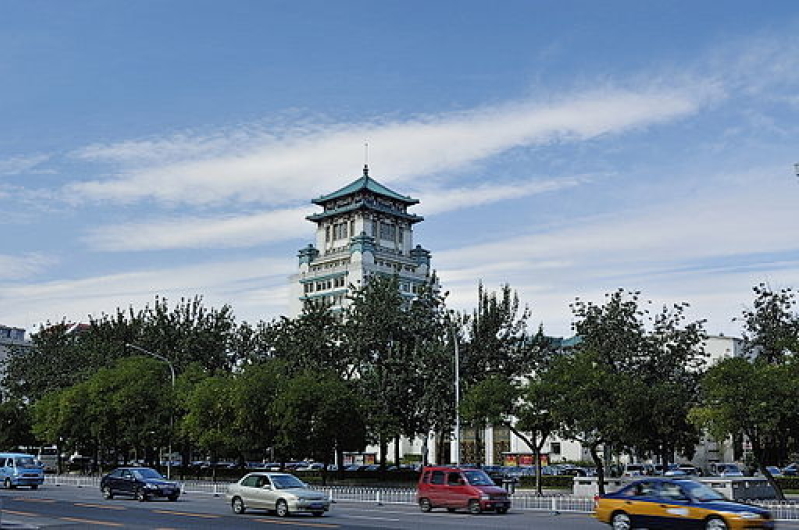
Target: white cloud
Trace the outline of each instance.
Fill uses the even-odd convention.
[[[29,172],[42,163],[48,160],[51,156],[39,154],[39,155],[18,156],[10,158],[4,160],[0,160],[0,176],[11,176]]]
[[[208,138],[200,138],[195,146],[184,136],[162,141],[128,142],[117,145],[87,148],[80,156],[115,160],[121,163],[150,160],[152,150],[162,153],[156,159],[171,159],[176,152],[184,159],[143,168],[126,170],[115,178],[76,183],[67,187],[68,196],[125,202],[151,198],[167,203],[218,204],[230,201],[279,205],[307,199],[309,195],[323,193],[347,182],[340,175],[353,175],[353,161],[360,160],[363,141],[368,139],[382,179],[388,184],[408,181],[440,171],[457,169],[515,147],[591,138],[675,119],[695,112],[709,93],[701,87],[693,86],[689,89],[605,90],[582,94],[544,105],[523,101],[460,113],[434,116],[401,122],[322,126],[279,135],[247,135],[244,149],[224,138],[211,141],[213,148],[207,150]],[[192,155],[209,150],[213,156],[196,158]]]
[[[477,281],[482,280],[491,287],[510,282],[534,308],[538,319],[544,317],[557,333],[568,334],[568,304],[577,296],[600,300],[602,294],[619,287],[644,290],[645,296],[662,301],[687,301],[695,305],[696,318],[713,317],[708,329],[735,333],[730,321],[751,298],[749,288],[764,279],[787,285],[799,278],[799,244],[792,234],[799,197],[799,188],[793,180],[780,175],[784,167],[755,169],[740,175],[702,176],[715,184],[702,190],[691,200],[655,203],[639,209],[630,209],[602,217],[575,217],[569,224],[547,231],[469,247],[436,251],[434,265],[439,271],[445,290],[451,291],[450,301],[457,307],[473,307]]]
[[[591,181],[590,177],[566,177],[541,180],[522,181],[513,183],[496,185],[488,184],[472,187],[464,187],[451,189],[433,188],[423,188],[417,193],[424,198],[424,210],[426,215],[441,213],[449,211],[490,204],[511,199],[517,199],[539,194],[558,191],[578,186]]]
[[[29,277],[41,272],[56,263],[56,258],[39,253],[29,253],[20,255],[6,255],[0,254],[0,280],[20,279]]]
[[[124,309],[131,305],[140,308],[153,301],[155,294],[173,300],[202,294],[208,305],[218,307],[226,303],[231,304],[238,318],[252,321],[284,313],[288,304],[288,289],[286,278],[291,273],[294,260],[288,257],[284,259],[256,259],[244,261],[217,262],[170,268],[134,271],[73,280],[63,280],[33,284],[3,285],[0,291],[8,302],[0,304],[0,321],[18,322],[23,315],[30,320],[23,325],[27,327],[46,320],[59,321],[63,318],[73,321],[86,321],[89,315],[98,316],[103,313],[112,313],[119,307]]]
[[[83,239],[92,249],[104,251],[132,251],[195,248],[223,248],[246,247],[301,237],[307,235],[310,229],[305,217],[315,210],[310,207],[278,210],[244,216],[192,217],[183,217],[153,222],[138,222],[121,225],[113,225],[92,229]]]

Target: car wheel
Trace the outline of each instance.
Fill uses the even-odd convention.
[[[500,507],[495,509],[498,514],[505,514],[508,512],[508,508],[506,507]]]
[[[456,508],[448,507],[447,510],[448,512],[453,513],[456,511]]]
[[[11,478],[6,478],[4,482],[4,485],[5,489],[15,489],[15,487],[12,483],[10,479]]]
[[[322,511],[316,511],[312,512],[312,515],[316,517],[320,517],[324,515],[324,512]]]
[[[277,502],[276,507],[276,514],[280,517],[287,517],[289,514],[289,510],[286,501],[281,499]]]
[[[30,488],[32,490],[36,490],[38,489],[38,485],[31,485]]]
[[[234,497],[231,504],[232,510],[235,514],[241,514],[245,513],[246,509],[242,499],[239,497]]]
[[[706,521],[705,528],[707,530],[728,530],[729,527],[723,519],[719,517],[711,517]]]
[[[135,497],[139,502],[143,502],[147,501],[147,495],[143,489],[138,489],[136,492]]]
[[[611,520],[611,525],[614,530],[631,530],[632,528],[630,517],[626,513],[622,512],[619,512],[614,514]]]
[[[474,499],[473,499],[469,501],[468,508],[469,513],[473,515],[477,515],[481,513],[482,511],[478,500]]]
[[[172,502],[176,502],[178,499],[179,498],[179,494],[173,494],[175,495],[170,495],[168,498],[168,500]]]
[[[420,509],[423,513],[427,513],[431,511],[432,509],[432,505],[429,499],[425,498],[423,498],[419,500],[419,505]]]
[[[102,490],[103,498],[108,500],[113,499],[113,492],[110,486],[104,486]]]

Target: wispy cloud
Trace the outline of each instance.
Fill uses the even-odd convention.
[[[39,154],[34,155],[18,156],[1,160],[0,161],[0,176],[10,176],[17,175],[29,172],[33,170],[38,166],[49,159],[50,155]]]
[[[129,202],[150,198],[167,203],[194,204],[223,204],[230,201],[279,205],[307,199],[310,193],[319,194],[343,183],[341,175],[352,174],[353,160],[360,160],[363,139],[369,139],[380,165],[380,171],[387,183],[407,182],[432,173],[456,169],[516,147],[586,139],[675,119],[695,112],[709,94],[701,87],[694,86],[689,89],[609,89],[579,94],[546,104],[522,101],[459,113],[429,116],[401,122],[346,124],[312,128],[287,135],[249,134],[243,148],[225,138],[214,139],[200,138],[195,146],[186,136],[158,141],[154,150],[165,154],[157,160],[183,159],[136,169],[126,169],[113,178],[71,184],[67,190],[71,196],[101,200]],[[153,140],[84,149],[80,156],[129,163],[133,160],[147,161],[153,148]],[[192,155],[209,150],[214,156],[197,158]]]
[[[0,280],[24,279],[36,275],[56,263],[57,261],[54,257],[45,255],[40,253],[29,253],[20,255],[8,255],[0,254]]]
[[[782,167],[762,167],[735,175],[701,175],[714,184],[699,190],[692,200],[670,199],[638,209],[630,208],[600,217],[575,217],[559,228],[484,244],[437,251],[435,263],[446,286],[453,294],[450,301],[456,306],[473,307],[476,281],[482,280],[492,287],[509,282],[561,333],[568,333],[568,304],[576,296],[600,299],[602,294],[619,287],[643,289],[647,295],[661,300],[687,301],[697,305],[697,319],[715,315],[712,325],[716,331],[732,332],[729,321],[750,298],[749,288],[759,281],[768,280],[789,285],[799,273],[799,245],[788,228],[795,225],[799,188]],[[512,260],[502,260],[501,256],[512,256]]]
[[[197,217],[188,216],[146,223],[136,222],[128,224],[99,227],[91,230],[83,239],[92,249],[103,251],[135,251],[192,248],[228,248],[253,246],[300,237],[308,234],[310,227],[304,217],[314,212],[314,208],[304,208],[284,209],[243,216]]]
[[[91,228],[82,239],[91,249],[99,251],[139,251],[196,248],[236,248],[249,247],[304,237],[310,234],[312,229],[305,217],[316,211],[317,207],[297,207],[299,208],[280,209],[249,215],[225,215],[213,217],[184,216],[147,222],[135,222]],[[424,197],[424,211],[425,215],[490,204],[509,199],[516,199],[577,186],[590,181],[590,177],[564,177],[566,178],[495,185],[485,184],[471,187],[427,189],[421,192]]]
[[[50,321],[65,318],[75,321],[86,321],[89,314],[95,316],[133,305],[138,308],[152,302],[156,294],[172,300],[202,294],[209,304],[216,307],[235,300],[234,308],[240,316],[252,320],[282,313],[287,305],[288,289],[285,279],[294,263],[294,259],[271,259],[265,258],[242,261],[227,261],[169,268],[132,271],[80,279],[2,286],[2,297],[14,301],[14,305],[0,304],[0,321],[13,321],[25,314],[47,314]]]
[[[449,189],[443,188],[420,188],[419,195],[424,197],[424,211],[426,215],[435,214],[477,206],[490,204],[511,199],[518,199],[549,192],[553,192],[571,188],[591,182],[592,178],[588,176],[574,177],[553,178],[542,180],[521,181],[504,184],[486,184],[470,187],[462,187]]]

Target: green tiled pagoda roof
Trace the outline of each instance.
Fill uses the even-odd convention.
[[[350,184],[334,192],[312,200],[312,203],[321,205],[331,200],[349,195],[366,190],[378,195],[402,202],[408,205],[417,204],[419,201],[408,196],[404,196],[399,194],[379,183],[368,175],[368,167],[365,166],[363,176]]]
[[[410,221],[412,223],[416,223],[422,221],[424,217],[399,211],[382,206],[371,201],[367,203],[363,201],[358,201],[334,210],[328,210],[307,216],[306,219],[311,221],[318,222],[326,218],[335,217],[348,212],[363,209],[367,209],[381,212]]]

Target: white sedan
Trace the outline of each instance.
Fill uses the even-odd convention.
[[[309,486],[291,474],[264,472],[254,472],[246,475],[238,482],[229,486],[226,496],[234,513],[242,515],[247,509],[274,510],[278,516],[285,517],[292,513],[305,512],[321,517],[330,507],[330,500],[324,493],[310,489]]]

